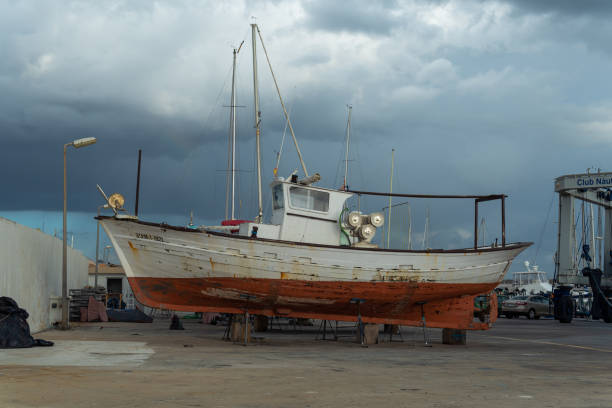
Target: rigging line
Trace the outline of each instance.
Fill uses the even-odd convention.
[[[359,143],[355,142],[352,146],[354,164],[353,173],[356,167],[359,176],[358,180],[361,184],[360,185],[365,189],[365,179],[362,166],[359,164],[361,163],[360,159],[361,155],[360,154]],[[357,204],[358,210],[365,207],[367,208],[366,204],[371,201],[369,197],[365,196],[358,195],[357,198],[358,206]],[[357,136],[360,134],[356,133],[355,132],[354,120],[352,118],[351,132],[353,136],[353,140],[359,140]],[[339,162],[339,169],[342,162]],[[335,179],[338,175],[337,172]]]
[[[343,185],[341,180],[339,180],[339,176],[341,167],[343,163],[346,159],[345,155],[346,145],[346,131],[343,138],[340,142],[339,140],[340,152],[336,161],[336,168],[333,180],[333,185],[336,186]]]
[[[233,115],[231,112],[229,120],[228,144],[227,161],[227,168],[228,170],[226,176],[226,186],[225,209],[225,215],[224,220],[229,220],[229,211],[230,189],[230,184],[232,175],[230,170],[232,163],[232,129]],[[230,106],[236,103],[235,102],[231,102]],[[229,108],[233,110],[233,107]]]
[[[219,109],[220,101],[221,97],[224,93],[226,89],[230,76],[232,68],[231,63],[225,76],[225,78],[220,90],[215,99],[215,101],[210,110],[207,116],[202,129],[204,135],[206,127],[210,124],[211,118],[215,112]],[[186,175],[188,172],[191,174],[193,165],[191,160],[196,153],[196,149],[190,149],[185,160],[187,164],[186,166],[182,166],[183,171],[177,181],[177,184],[182,187],[184,184]],[[189,201],[193,201],[195,194],[195,189],[189,187]],[[212,183],[216,184],[215,182]]]
[[[277,172],[278,170],[280,161],[282,154],[284,142],[288,125],[290,120],[286,119],[283,134],[279,151],[277,154],[277,159],[275,168]],[[292,105],[289,109],[289,116],[291,116],[293,106]]]
[[[296,149],[305,177],[309,177],[298,143],[288,114],[283,100],[280,91],[275,75],[273,71],[269,57],[259,27],[255,25],[267,62],[275,85],[284,114],[288,123],[290,132],[292,136]]]
[[[348,169],[349,171],[348,164],[349,160],[350,142],[350,135],[351,125],[350,127],[352,109],[352,105],[347,105],[348,111],[348,115],[346,129],[346,144],[345,163],[345,167],[343,183],[343,190],[348,190]]]
[[[360,152],[359,143],[357,142],[353,144],[353,152],[355,164],[354,168],[356,167],[358,171],[359,177],[359,182],[360,180],[362,186],[365,188],[365,179],[364,175],[363,168],[360,164],[361,162],[360,158],[361,156]],[[355,126],[352,126],[353,139],[357,141],[357,138],[354,131]]]
[[[340,181],[338,177],[339,177],[340,171],[342,165],[345,147],[343,142],[340,142],[341,149],[336,162],[336,171],[333,180],[334,186],[336,186],[340,185]]]
[[[255,188],[257,185],[256,179],[255,182],[250,181],[252,182],[249,183],[250,187],[249,192],[248,202],[251,203],[255,202],[254,198],[255,194]],[[256,149],[253,149],[252,156],[252,171],[254,175],[253,177],[257,178],[256,173],[257,175],[257,154],[255,150]],[[245,210],[249,212],[253,210],[249,207]]]
[[[541,248],[545,231],[548,224],[549,218],[553,205],[554,201],[555,193],[553,192],[550,203],[547,213],[546,218],[541,230],[540,235],[536,249],[533,261],[534,265],[537,265],[537,260],[538,254]]]

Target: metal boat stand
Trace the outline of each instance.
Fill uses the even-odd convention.
[[[421,318],[423,330],[424,344],[425,347],[432,347],[430,336],[426,326],[426,321],[425,317],[424,306],[427,303],[423,301],[421,302],[417,302],[418,306],[419,304],[421,308]]]
[[[241,294],[240,297],[246,299],[246,303],[243,309],[243,335],[242,333],[243,338],[242,345],[247,346],[249,342],[249,334],[251,334],[251,340],[255,340],[254,334],[252,328],[250,324],[250,315],[248,305],[249,300],[257,298],[255,296],[247,294]],[[224,332],[222,340],[228,341],[232,340],[232,327],[237,315],[235,314],[231,314]]]
[[[222,340],[227,341],[229,341],[231,338],[230,333],[234,315],[232,314],[230,314],[230,316],[228,320],[227,325],[224,332],[222,339]]]
[[[360,310],[360,306],[361,304],[366,302],[366,300],[365,299],[357,298],[351,298],[350,301],[351,304],[357,304],[357,322],[359,333],[359,337],[361,346],[366,347],[368,346],[364,343],[365,338],[364,329],[364,325],[361,318]]]
[[[255,297],[257,296],[246,294],[240,294],[240,298],[245,299],[246,299],[246,302],[244,310],[244,324],[243,331],[244,329],[243,338],[243,345],[246,346],[248,345],[248,339],[250,323],[250,317],[248,309],[248,304],[249,300],[257,298]],[[251,335],[253,334],[252,332]]]
[[[315,340],[329,340],[336,341],[338,340],[338,336],[337,332],[338,328],[338,323],[336,320],[334,329],[332,322],[327,320],[322,320],[319,326]],[[333,334],[333,339],[327,339],[326,337],[327,331],[327,327],[328,325],[330,330]],[[322,334],[321,338],[319,338],[320,333],[321,334]]]
[[[386,325],[388,326],[389,334],[389,342],[404,342],[403,335],[402,337],[401,325]],[[393,340],[393,338],[394,334],[398,335],[399,336],[399,340]],[[394,333],[394,329],[395,328],[397,328],[397,333]]]

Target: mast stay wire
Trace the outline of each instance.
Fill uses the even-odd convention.
[[[345,152],[346,146],[345,148],[346,140],[346,131],[343,139],[340,143],[340,153],[336,162],[336,171],[333,180],[333,185],[336,186],[340,185],[339,174],[340,176],[341,167],[345,159]]]
[[[293,139],[296,149],[302,168],[305,177],[309,177],[296,137],[288,114],[283,100],[280,91],[267,51],[258,25],[255,25],[269,68],[274,82],[285,117],[288,123],[289,129]]]
[[[213,114],[219,110],[219,105],[222,94],[226,91],[227,86],[231,73],[232,68],[230,64],[221,87],[207,116],[202,130],[204,130],[203,134],[206,134],[206,127],[210,124]],[[191,160],[196,153],[196,149],[190,149],[185,160],[187,164],[186,166],[182,166],[182,172],[180,176],[177,180],[177,184],[183,188],[185,180],[188,171],[191,175],[192,162]],[[189,199],[187,202],[193,203],[195,192],[196,189],[190,188],[188,190]],[[215,177],[213,177],[213,191],[216,191],[217,187],[217,181]],[[195,206],[192,205],[185,208],[185,211],[187,211]]]
[[[213,115],[219,108],[221,96],[224,94],[230,77],[231,77],[232,65],[230,63],[228,69],[224,77],[225,78],[215,99],[215,101],[207,115],[201,130],[203,131],[200,135],[205,134],[207,125],[209,124]],[[195,149],[190,149],[185,159],[186,165],[182,167],[182,172],[176,181],[179,187],[183,187],[184,185],[186,174],[191,172],[192,167],[190,159],[195,155]],[[187,212],[194,207],[193,203],[196,189],[190,188],[187,191],[188,203],[192,203],[193,204],[188,206],[184,209]],[[217,183],[216,177],[213,177],[213,191],[216,192],[212,195],[207,195],[210,197],[216,197]],[[248,34],[248,30],[245,30],[244,39]]]
[[[357,168],[358,172],[358,180],[362,186],[365,186],[365,179],[362,166],[359,164],[361,163],[359,159],[360,155],[359,147],[359,143],[353,143],[351,150],[354,158],[348,161],[355,161],[353,169]],[[345,159],[345,154],[346,132],[343,139],[341,144],[341,148],[339,156],[337,163],[336,172],[334,178],[334,185],[338,185],[339,175],[340,175],[341,167]],[[354,140],[356,139],[355,128],[351,125],[351,132]],[[361,199],[357,197],[358,202],[357,209],[359,210],[363,207],[363,203],[360,203]],[[355,121],[351,118],[351,123]],[[364,199],[368,196],[360,197]],[[352,106],[354,104],[349,104]]]
[[[274,175],[276,176],[278,171],[279,165],[281,158],[282,155],[284,142],[289,121],[287,120],[286,119],[279,150],[277,153],[277,158],[276,165],[274,169]],[[293,106],[290,106],[289,111],[289,116],[291,116]]]

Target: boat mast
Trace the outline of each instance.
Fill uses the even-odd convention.
[[[260,139],[260,131],[261,113],[259,109],[259,100],[258,87],[257,68],[256,45],[256,32],[257,24],[251,24],[252,32],[252,45],[253,67],[254,102],[255,123],[256,135],[257,174],[258,190],[258,214],[256,218],[256,222],[261,223],[263,214],[262,206],[262,194],[261,171]]]
[[[388,216],[387,225],[388,223],[387,232],[387,248],[391,247],[390,246],[390,242],[391,222],[392,200],[392,191],[393,181],[394,159],[394,149],[392,149],[391,162],[390,184],[389,206]]]
[[[345,168],[344,181],[343,185],[345,191],[348,190],[348,185],[347,181],[348,169],[349,146],[350,138],[350,127],[352,107],[351,105],[347,105],[348,111],[348,116],[346,134],[346,141],[345,164]]]
[[[232,187],[231,196],[231,219],[234,219],[235,212],[234,208],[235,198],[235,154],[236,150],[235,146],[236,136],[236,119],[235,104],[235,79],[236,61],[237,51],[235,48],[233,51],[233,61],[232,80],[231,103],[230,115],[231,117],[232,150],[231,169],[231,183]]]
[[[244,42],[244,40],[237,49],[233,49],[233,61],[232,80],[231,103],[230,117],[231,123],[231,173],[231,220],[235,219],[235,178],[236,138],[236,107],[235,84],[236,62],[237,56]]]

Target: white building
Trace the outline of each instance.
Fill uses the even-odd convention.
[[[97,283],[99,287],[105,287],[109,299],[114,297],[119,298],[126,304],[126,307],[130,309],[134,307],[134,296],[126,276],[123,268],[119,265],[108,263],[100,263],[98,266],[98,278]],[[95,283],[95,263],[91,260],[88,267],[89,286],[94,287]]]

